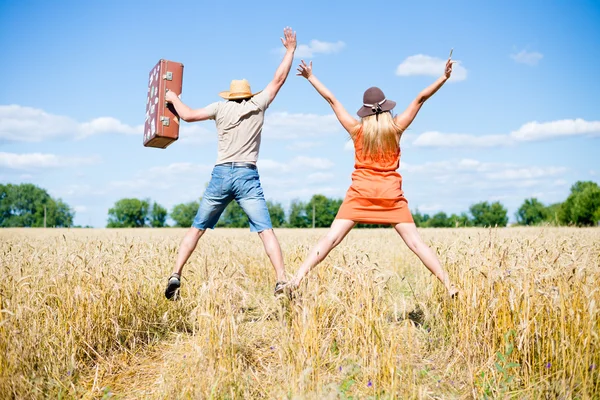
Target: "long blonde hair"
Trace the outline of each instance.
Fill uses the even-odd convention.
[[[395,151],[399,146],[400,135],[403,131],[395,122],[391,112],[387,111],[381,113],[364,117],[361,119],[361,123],[354,132],[353,137],[362,129],[363,154],[373,157],[379,154],[384,154]]]

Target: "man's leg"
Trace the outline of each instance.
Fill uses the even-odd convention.
[[[270,216],[257,171],[250,169],[241,169],[236,172],[236,179],[234,184],[235,190],[235,199],[248,217],[251,232],[257,232],[262,241],[267,254],[275,271],[277,281],[276,292],[280,282],[286,281],[283,258],[280,246],[278,240],[273,231]]]
[[[258,234],[263,243],[266,252],[275,270],[277,282],[282,282],[286,280],[283,257],[279,242],[272,228],[259,232]]]
[[[307,258],[296,273],[295,277],[291,282],[292,287],[297,287],[308,272],[324,259],[326,258],[330,251],[338,245],[355,225],[354,221],[342,219],[335,219],[327,233],[310,252]]]
[[[222,213],[233,197],[229,193],[224,176],[227,170],[215,166],[210,182],[207,187],[191,227],[186,234],[181,242],[175,266],[172,274],[169,279],[165,293],[166,299],[176,299],[177,292],[180,287],[181,274],[186,263],[196,247],[199,240],[207,229],[213,229]]]
[[[173,270],[173,274],[181,275],[185,264],[193,252],[196,247],[199,240],[203,235],[205,233],[205,229],[200,229],[193,227],[191,227],[186,234],[181,242],[179,249],[178,255],[175,266]]]

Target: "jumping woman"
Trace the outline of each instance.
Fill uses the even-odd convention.
[[[298,75],[307,79],[324,99],[329,103],[339,121],[353,140],[355,152],[355,169],[352,175],[352,183],[329,231],[312,250],[289,284],[291,290],[296,289],[308,272],[325,258],[333,248],[340,243],[357,222],[392,225],[407,245],[420,259],[423,263],[442,283],[450,296],[454,296],[458,291],[452,284],[447,273],[442,267],[434,252],[423,242],[417,230],[402,189],[402,177],[398,172],[400,157],[399,143],[402,134],[411,124],[424,103],[450,78],[452,70],[452,61],[448,59],[444,74],[417,96],[404,112],[394,117],[391,111],[397,103],[386,98],[382,90],[376,87],[371,87],[364,92],[363,105],[357,112],[360,122],[350,115],[343,106],[312,72],[312,62],[307,65],[303,60],[298,69]]]

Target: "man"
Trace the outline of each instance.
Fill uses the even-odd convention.
[[[215,120],[218,136],[218,158],[192,226],[182,240],[173,273],[169,279],[165,293],[166,299],[177,299],[183,267],[189,258],[206,229],[213,229],[223,211],[232,200],[236,200],[248,217],[251,231],[257,232],[263,243],[266,252],[275,270],[276,278],[275,294],[281,293],[285,285],[285,274],[282,255],[279,243],[273,231],[271,222],[256,166],[260,145],[265,111],[276,96],[288,76],[296,47],[296,33],[286,26],[282,40],[286,53],[272,80],[263,91],[253,94],[246,80],[235,80],[230,83],[230,90],[218,94],[228,101],[213,103],[202,109],[191,109],[178,98],[177,94],[170,91],[166,93],[166,101],[171,102],[182,120],[189,122],[200,121],[211,119]]]

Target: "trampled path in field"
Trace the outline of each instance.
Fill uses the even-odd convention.
[[[157,343],[143,348],[136,352],[124,352],[100,361],[83,380],[88,395],[93,397],[101,393],[105,395],[115,395],[119,398],[203,398],[209,394],[217,397],[221,383],[217,377],[210,388],[202,387],[197,377],[206,373],[207,363],[207,340],[190,333],[178,332]],[[413,392],[419,398],[435,397],[438,393],[445,393],[446,397],[461,397],[459,393],[465,389],[466,385],[462,384],[455,373],[447,374],[443,370],[456,370],[452,362],[448,363],[441,370],[432,357],[430,346],[423,345],[422,341],[432,340],[428,336],[430,329],[422,326],[425,321],[425,314],[419,306],[415,306],[411,311],[394,313],[386,316],[386,324],[404,331],[404,336],[410,336],[412,365],[411,369],[417,372],[422,385]],[[275,331],[280,328],[282,334],[288,330],[289,318],[286,314],[299,307],[299,303],[291,303],[286,299],[279,299],[278,303],[271,310],[260,310],[256,307],[239,310],[239,323],[254,324],[269,323]],[[251,351],[258,354],[255,364],[264,371],[253,373],[249,371],[249,377],[259,389],[269,370],[282,368],[286,361],[285,352],[276,340],[268,342],[259,338]],[[339,398],[345,391],[339,385],[332,384],[319,391],[306,393],[306,398]],[[261,397],[271,398],[286,395],[286,385],[283,381],[280,390],[265,387]],[[332,381],[349,382],[346,378],[348,371],[343,367],[333,372]],[[442,381],[440,376],[453,375],[455,380]],[[444,357],[450,361],[453,357],[452,352],[447,352]],[[231,397],[236,397],[233,391]]]

